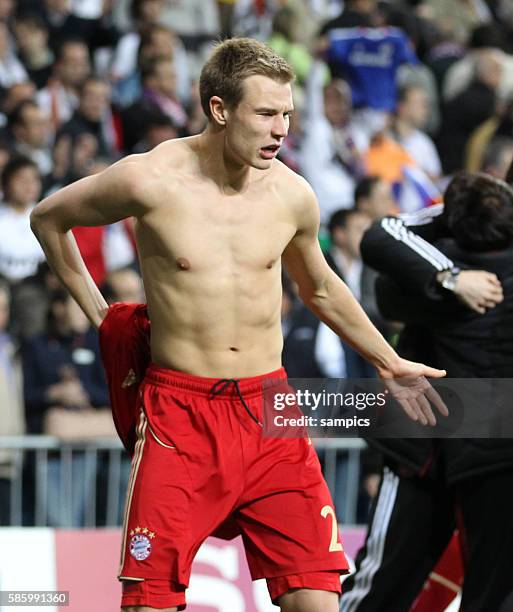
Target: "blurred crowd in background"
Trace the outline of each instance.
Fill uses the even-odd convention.
[[[207,124],[199,100],[197,77],[214,41],[227,36],[250,36],[264,41],[290,62],[298,76],[293,88],[295,109],[279,159],[309,181],[319,200],[323,227],[320,239],[330,265],[344,279],[376,325],[392,341],[395,327],[381,319],[374,302],[374,272],[361,263],[358,243],[369,224],[387,214],[416,211],[439,200],[450,176],[460,169],[483,170],[502,179],[513,156],[513,4],[507,0],[243,0],[0,0],[0,435],[49,434],[66,440],[114,434],[96,334],[45,264],[43,252],[30,230],[29,213],[42,197],[74,181],[100,171],[126,154],[147,152],[165,140],[200,133]],[[368,365],[298,302],[293,284],[284,277],[283,321],[284,363],[291,377],[373,377]],[[109,301],[144,302],[132,225],[129,220],[106,227],[73,230],[87,267]],[[16,475],[8,451],[0,455],[0,524],[5,523],[9,484]],[[376,493],[375,466],[364,466],[363,492],[368,496]]]

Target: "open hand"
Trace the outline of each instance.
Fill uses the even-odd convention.
[[[432,403],[441,415],[448,416],[449,412],[441,397],[425,377],[439,378],[446,375],[445,370],[441,370],[403,359],[398,357],[398,361],[388,368],[377,371],[392,395],[411,419],[425,425],[436,425],[436,419],[431,406]]]

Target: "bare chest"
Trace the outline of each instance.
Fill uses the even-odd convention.
[[[291,213],[282,197],[266,192],[232,196],[215,196],[210,193],[191,190],[188,194],[162,203],[148,218],[139,223],[137,230],[138,241],[144,257],[158,257],[161,266],[170,270],[197,272],[216,270],[217,274],[273,268],[279,260],[283,251],[295,232]]]

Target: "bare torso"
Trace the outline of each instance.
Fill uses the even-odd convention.
[[[162,144],[142,161],[147,167],[147,197],[153,200],[149,212],[136,222],[136,235],[152,327],[151,340],[152,359],[158,365],[201,376],[216,377],[241,377],[259,375],[279,368],[281,364],[282,336],[281,329],[281,254],[296,232],[293,209],[290,203],[295,181],[295,176],[278,161],[268,170],[254,172],[247,186],[239,192],[226,193],[201,172],[197,137]]]

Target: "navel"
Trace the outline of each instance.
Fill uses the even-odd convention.
[[[177,258],[176,262],[178,269],[183,270],[185,271],[190,269],[190,263],[186,258],[180,257],[178,258]]]
[[[237,352],[240,350],[236,347],[230,347],[230,351]]]

